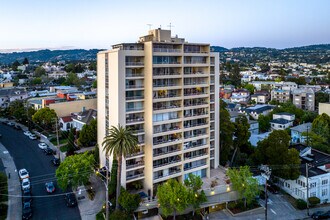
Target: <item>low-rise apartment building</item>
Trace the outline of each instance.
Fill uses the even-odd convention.
[[[306,89],[296,89],[292,91],[292,101],[295,106],[301,109],[305,110],[314,111],[315,109],[315,95],[314,91],[310,88]]]
[[[279,102],[280,103],[284,103],[290,101],[290,90],[274,89],[271,92],[271,100],[274,100]]]

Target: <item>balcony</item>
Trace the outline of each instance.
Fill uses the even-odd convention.
[[[154,129],[154,134],[163,133],[171,131],[175,131],[181,129],[179,126],[175,126],[167,128],[165,127],[166,128],[156,129],[158,130]]]
[[[155,157],[167,154],[169,154],[180,151],[180,148],[177,147],[177,148],[168,149],[170,147],[164,147],[167,148],[166,150],[156,149],[154,149],[154,151],[153,156]]]
[[[204,132],[192,134],[185,134],[184,137],[185,139],[194,138],[200,136],[207,135],[206,131]]]
[[[187,75],[189,75],[190,78],[192,74],[193,75],[199,76],[200,75],[204,76],[207,74],[205,72],[199,71],[195,72],[189,71],[191,72],[184,72],[185,77]]]
[[[159,99],[174,98],[178,98],[182,96],[178,93],[160,94],[162,95],[158,94],[154,93],[154,94],[153,98],[155,99]]]
[[[143,173],[142,173],[138,174],[136,174],[128,175],[126,176],[126,180],[132,182],[130,181],[140,179],[145,176],[144,175]]]
[[[187,160],[193,159],[199,157],[201,157],[207,155],[207,152],[202,153],[194,155],[190,152],[189,153],[185,153],[184,159]],[[185,156],[188,155],[190,156]]]
[[[161,76],[180,76],[181,75],[180,72],[154,72],[153,75],[154,77]]]
[[[166,166],[172,164],[178,163],[181,162],[181,158],[178,156],[174,156],[174,157],[162,159],[159,159],[164,161],[166,162],[164,162],[159,164],[157,163],[152,166],[154,167],[152,168],[157,168]],[[155,161],[153,162],[155,163]]]
[[[164,105],[160,103],[156,103],[154,104],[153,108],[154,111],[169,109],[179,108],[182,106],[179,104],[174,104]],[[157,104],[159,105],[154,105]]]
[[[208,111],[204,111],[204,110],[200,112],[192,112],[188,110],[185,110],[184,115],[185,118],[188,118],[195,117],[208,115]]]
[[[153,142],[154,145],[158,145],[162,144],[167,143],[175,142],[180,140],[180,138],[172,138],[168,139],[161,139]]]
[[[136,107],[134,108],[128,108],[127,107],[126,112],[133,112],[138,111],[142,111],[145,109],[142,107]]]
[[[160,179],[161,178],[166,177],[179,173],[181,173],[181,170],[180,169],[176,169],[178,170],[171,171],[167,174],[163,174],[155,176],[154,175],[154,180]]]
[[[126,89],[131,89],[144,88],[144,85],[126,85]]]
[[[126,96],[126,101],[129,101],[140,100],[144,99],[144,96],[128,96],[130,97]]]
[[[138,122],[144,122],[144,117],[133,117],[131,118],[126,118],[126,124],[128,124]]]
[[[144,66],[144,62],[140,62],[142,61],[138,62],[127,62],[125,63],[127,67],[128,66]]]
[[[133,153],[129,155],[127,155],[127,158],[131,158],[140,156],[144,155],[144,151],[142,150],[143,151],[139,151],[135,153]]]
[[[184,150],[186,150],[196,148],[203,146],[207,146],[207,144],[205,143],[201,143],[193,144],[192,142],[188,142],[184,144]]]
[[[144,166],[144,161],[138,161],[135,163],[131,164],[127,164],[127,161],[126,164],[126,170],[132,169],[138,167]]]
[[[188,128],[201,126],[206,125],[209,123],[207,122],[200,122],[198,123],[186,123],[184,124],[184,128]]]
[[[126,78],[133,78],[144,77],[144,73],[126,73]]]
[[[184,170],[185,171],[190,170],[196,168],[204,166],[207,164],[206,161],[205,162],[201,162],[201,163],[190,166],[188,166],[186,167],[185,165]]]
[[[179,49],[165,48],[153,48],[153,52],[169,53],[181,53],[182,51],[183,50]]]
[[[180,86],[179,83],[162,83],[158,84],[153,84],[153,87],[157,88],[158,87],[169,87]]]

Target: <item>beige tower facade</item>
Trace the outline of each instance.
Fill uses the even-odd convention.
[[[185,42],[184,38],[171,37],[171,30],[154,29],[149,31],[148,35],[139,38],[138,43],[127,43],[114,45],[111,50],[99,52],[97,56],[98,106],[98,142],[100,146],[100,156],[101,166],[112,164],[112,157],[107,158],[103,151],[101,144],[109,128],[119,124],[133,129],[139,140],[139,148],[137,152],[125,158],[122,169],[122,186],[127,187],[138,181],[142,183],[149,196],[155,195],[155,191],[158,185],[171,178],[183,181],[189,173],[205,177],[210,176],[210,169],[216,168],[219,164],[219,58],[218,53],[211,53],[209,44]]]

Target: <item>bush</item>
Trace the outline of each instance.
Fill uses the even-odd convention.
[[[7,213],[8,205],[6,204],[0,204],[0,219],[3,220],[1,219],[6,219],[7,217]]]
[[[308,200],[311,207],[313,207],[319,204],[320,204],[320,199],[317,197],[309,197]]]
[[[112,220],[119,220],[117,219],[124,220],[130,220],[132,219],[126,212],[119,210],[117,210],[112,213],[110,215],[109,219]]]
[[[304,209],[308,208],[307,207],[307,203],[303,200],[301,199],[297,199],[296,202],[297,208],[301,210]]]

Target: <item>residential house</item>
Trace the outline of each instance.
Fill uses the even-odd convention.
[[[258,120],[260,114],[265,116],[269,114],[275,107],[276,106],[268,105],[261,105],[259,104],[257,105],[246,108],[244,108],[240,109],[240,113],[245,113],[243,114],[251,116],[254,120]]]
[[[259,134],[259,122],[254,120],[249,120],[249,122],[248,122],[250,126],[249,130],[251,135],[253,134],[257,135],[255,134]]]
[[[300,144],[298,144],[291,147],[297,149],[301,160],[300,171],[300,175],[298,179],[294,180],[286,180],[279,178],[278,185],[286,192],[296,199],[302,199],[307,201],[307,197],[318,197],[322,203],[328,203],[330,200],[330,155],[307,146]],[[307,195],[307,174],[308,176],[308,185],[309,183],[308,191],[309,195]]]
[[[65,131],[66,131],[70,130],[73,126],[72,125],[73,123],[72,116],[63,116],[65,117],[60,117],[59,120],[59,124],[60,130]]]
[[[291,139],[292,143],[306,143],[307,133],[309,131],[311,131],[312,123],[306,123],[290,128],[291,132]],[[303,133],[306,133],[306,135],[303,135]]]
[[[231,97],[230,98],[231,103],[232,102],[237,102],[235,103],[241,102],[245,103],[249,101],[250,99],[250,92],[248,90],[244,89],[233,90]]]
[[[87,110],[83,109],[82,111],[77,114],[73,116],[72,117],[72,127],[79,131],[79,129],[80,131],[85,124],[89,125],[91,121],[97,117],[97,111],[94,109],[89,109]]]
[[[284,113],[279,113],[273,114],[273,120],[270,121],[271,125],[271,129],[274,130],[284,130],[292,126],[293,126],[293,122],[295,119],[295,115],[293,114],[282,112]]]
[[[256,94],[251,95],[251,100],[255,101],[256,104],[264,104],[268,103],[268,102],[270,99],[270,93],[266,91],[258,91],[256,92],[254,93]]]
[[[17,88],[1,88],[0,91],[0,107],[5,108],[9,106],[11,102],[18,100],[23,100],[29,97],[25,89]]]
[[[259,142],[267,138],[268,138],[268,137],[271,132],[264,132],[266,133],[254,134],[251,133],[249,140],[249,142],[250,142],[252,146],[256,147],[258,143]]]

